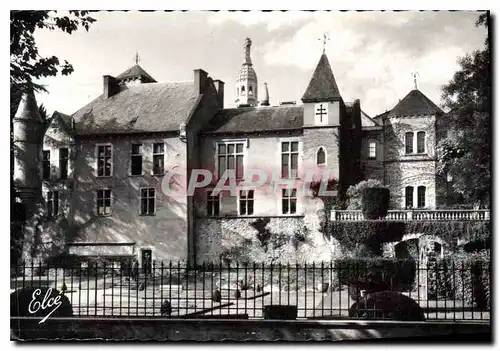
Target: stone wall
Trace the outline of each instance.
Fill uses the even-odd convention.
[[[196,246],[197,250],[196,262],[217,262],[221,259],[230,259],[231,261],[248,262],[283,263],[331,261],[340,255],[340,248],[337,241],[333,239],[326,239],[321,232],[321,223],[324,219],[322,200],[310,199],[304,216],[279,216],[273,217],[265,216],[242,218],[197,218]]]
[[[435,209],[436,205],[436,131],[435,124],[436,120],[435,116],[414,116],[412,117],[389,118],[385,128],[385,139],[384,158],[385,162],[386,183],[389,187],[391,192],[391,198],[390,209],[397,209],[404,208],[405,204],[404,193],[406,186],[414,186],[414,208],[417,204],[416,191],[417,186],[426,186],[426,209]],[[425,142],[425,152],[420,154],[405,154],[405,133],[423,131],[426,133]],[[416,152],[416,141],[414,144],[414,152]],[[416,133],[413,138],[416,139]]]
[[[149,137],[145,136],[136,139],[132,136],[114,138],[77,140],[77,154],[75,168],[75,188],[73,192],[71,210],[72,226],[67,239],[68,242],[112,243],[117,244],[135,242],[136,251],[139,256],[141,248],[152,249],[152,258],[156,260],[183,260],[187,258],[187,197],[181,192],[174,196],[168,196],[163,193],[162,184],[163,176],[152,176],[152,143],[157,142],[165,142],[165,167],[167,172],[172,169],[185,167],[186,153],[186,145],[176,136]],[[113,146],[113,175],[109,177],[95,177],[96,160],[95,155],[95,144],[102,142],[111,142]],[[103,218],[96,215],[96,190],[109,187],[112,191],[111,215]],[[130,176],[130,156],[131,144],[135,141],[143,143],[143,176]],[[144,187],[156,188],[155,215],[140,215],[140,190]],[[184,187],[176,181],[182,177],[173,176],[171,187]]]

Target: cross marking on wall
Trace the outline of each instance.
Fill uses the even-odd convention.
[[[326,110],[323,106],[323,104],[320,104],[320,106],[316,111],[316,116],[319,116],[320,117],[320,121],[322,124],[322,117],[327,114],[326,111]]]

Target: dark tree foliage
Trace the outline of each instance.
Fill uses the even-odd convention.
[[[34,33],[36,29],[60,30],[70,34],[82,27],[88,31],[89,27],[96,20],[88,15],[88,11],[69,11],[67,15],[61,16],[56,11],[11,11],[10,18],[10,77],[11,87],[14,86],[20,90],[25,89],[28,83],[40,78],[57,75],[59,72],[65,76],[73,72],[73,68],[71,64],[65,60],[61,65],[59,58],[55,56],[47,57],[41,56],[34,38]],[[33,84],[33,87],[37,90],[45,90],[41,85]]]
[[[22,229],[25,219],[23,210],[15,201],[15,191],[13,177],[14,154],[13,149],[13,120],[23,93],[29,86],[38,91],[47,91],[44,87],[33,82],[34,80],[59,74],[67,75],[73,73],[73,66],[65,60],[62,65],[57,56],[45,57],[41,56],[34,37],[35,29],[60,30],[70,34],[82,27],[88,31],[90,25],[96,20],[89,16],[89,11],[69,11],[66,16],[54,11],[11,11],[10,16],[10,149],[11,165],[10,169],[11,175],[10,179],[11,199],[11,260],[16,263],[19,258],[23,240]],[[44,106],[40,106],[39,111],[45,122],[47,118],[47,112]]]
[[[443,87],[443,95],[444,105],[450,109],[449,116],[450,120],[447,137],[439,143],[439,172],[452,174],[453,180],[452,186],[454,191],[462,196],[466,204],[476,204],[484,207],[489,206],[491,193],[491,99],[491,82],[489,38],[487,38],[483,49],[475,51],[459,60],[460,70],[455,73],[451,81]],[[488,28],[490,16],[486,13],[479,16],[476,25]]]

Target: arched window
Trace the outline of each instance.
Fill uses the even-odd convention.
[[[369,146],[368,154],[369,158],[374,159],[376,158],[376,141],[370,139],[368,147]]]
[[[408,154],[412,154],[413,152],[413,132],[407,132],[405,135],[405,153]]]
[[[426,191],[426,187],[424,186],[419,186],[417,190],[417,207],[420,208],[424,208],[425,206],[425,200],[426,196],[425,195]]]
[[[405,189],[405,207],[408,209],[413,208],[413,194],[414,190],[412,186],[407,186]]]
[[[249,94],[253,94],[252,86],[250,84],[249,89]]]
[[[424,153],[425,151],[425,132],[422,131],[417,133],[417,153]]]
[[[323,148],[324,147],[320,147],[317,152],[317,165],[325,165],[326,163],[326,154]]]
[[[241,89],[241,93],[244,93],[245,91],[245,86],[242,86]]]

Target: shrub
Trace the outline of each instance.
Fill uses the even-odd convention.
[[[369,259],[351,258],[336,261],[336,270],[338,273],[339,285],[348,287],[349,293],[352,299],[357,300],[360,298],[360,291],[363,290],[370,293],[387,290],[410,291],[415,281],[417,272],[415,260],[410,259],[404,260],[389,258],[382,258],[378,257]]]
[[[372,188],[367,188],[363,189],[362,196],[362,209],[365,219],[375,219],[384,218],[387,214],[389,206],[390,193],[389,189],[381,187],[374,187]]]
[[[437,236],[449,244],[450,251],[456,249],[457,239],[467,238],[469,241],[478,240],[488,240],[491,236],[491,224],[487,221],[393,221],[330,221],[327,226],[325,233],[326,237],[331,237],[337,240],[344,250],[350,251],[354,250],[360,243],[364,245],[368,243],[373,247],[381,244],[385,242],[393,242],[402,240],[403,235],[411,233],[426,233],[426,235]]]
[[[419,304],[409,297],[400,293],[392,291],[382,291],[367,295],[367,297],[355,302],[349,309],[349,316],[353,317],[371,319],[387,319],[403,321],[425,321],[425,316],[422,309]]]
[[[463,253],[456,254],[434,262],[430,262],[428,266],[428,298],[434,299],[444,298],[458,300],[481,309],[488,309],[491,305],[491,262],[488,256],[483,253],[477,254],[470,254]]]
[[[362,210],[362,193],[364,189],[378,187],[376,188],[385,187],[380,181],[372,179],[368,179],[360,182],[357,184],[349,187],[346,193],[348,199],[347,204],[347,210]]]

